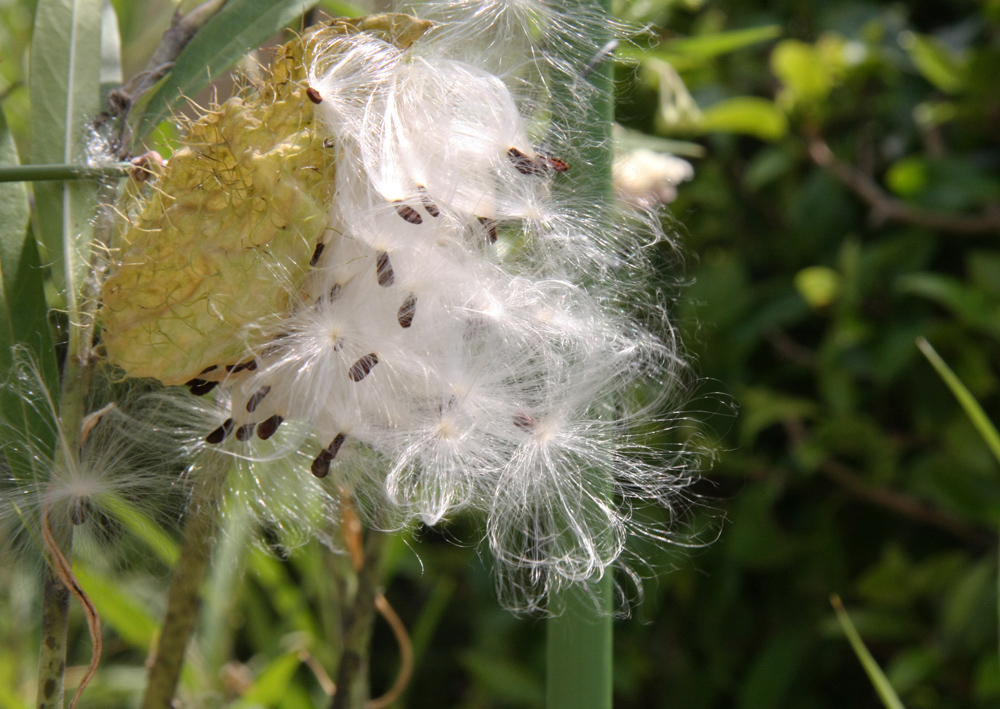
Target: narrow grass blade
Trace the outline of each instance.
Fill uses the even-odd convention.
[[[263,4],[258,0],[230,0],[227,4],[202,27],[177,58],[170,74],[160,84],[146,105],[144,118],[138,132],[144,135],[168,118],[184,97],[193,97],[212,80],[234,65],[250,50],[259,46],[274,34],[295,21],[306,10],[316,4],[315,0],[280,0]]]
[[[876,690],[884,706],[888,709],[905,709],[888,680],[864,644],[852,623],[839,597],[835,593],[830,599],[842,628],[859,660]]]
[[[80,585],[90,598],[104,622],[108,626],[127,644],[143,652],[149,652],[160,625],[150,612],[132,596],[117,586],[113,580],[77,561],[73,565],[73,571]]]
[[[966,414],[988,446],[1000,465],[1000,434],[971,393],[967,388],[938,354],[925,338],[917,338],[917,345],[959,402]],[[1000,623],[1000,573],[998,573],[997,585],[998,595],[997,619]]]
[[[996,460],[1000,464],[1000,434],[971,393],[938,354],[925,338],[917,338],[917,345],[959,402],[965,412],[990,449]]]
[[[113,513],[115,520],[119,523],[140,541],[162,562],[169,567],[177,563],[180,555],[179,545],[165,532],[131,503],[121,498],[115,497],[102,500],[102,504]]]
[[[99,88],[101,61],[101,18],[102,0],[38,0],[30,59],[31,71],[29,85],[32,109],[31,158],[33,163],[73,164],[86,162],[83,148],[87,123],[99,112]],[[57,287],[65,292],[69,311],[75,311],[77,285],[84,276],[88,259],[90,222],[94,212],[96,187],[89,183],[41,183],[34,187],[40,241],[45,250],[45,260],[52,264],[52,278]]]

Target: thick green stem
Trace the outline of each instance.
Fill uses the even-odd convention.
[[[7,166],[0,167],[0,182],[57,181],[89,179],[108,177],[124,177],[133,166],[128,162],[99,167],[67,164],[50,164]]]
[[[613,644],[612,610],[614,593],[611,569],[589,588],[596,598],[590,598],[579,590],[568,589],[552,599],[552,608],[562,612],[547,622],[547,685],[546,698],[548,709],[608,709],[612,708]],[[583,180],[577,175],[573,185],[575,194],[603,210],[612,209],[611,164],[611,128],[614,120],[613,89],[613,63],[606,57],[586,57],[575,37],[565,37],[570,56],[562,57],[577,64],[590,61],[588,79],[596,89],[592,105],[585,111],[564,110],[573,103],[562,92],[568,92],[568,88],[555,83],[555,105],[566,99],[564,108],[553,113],[555,128],[578,141],[573,156],[588,173]],[[580,14],[592,17],[610,13],[610,0],[552,0],[553,8],[569,17]],[[583,38],[583,46],[610,48],[611,32],[600,30],[600,36]],[[607,494],[612,494],[609,483]]]
[[[565,592],[562,599],[565,605],[562,614],[547,621],[546,705],[551,709],[570,707],[580,709],[612,707],[613,645],[612,609],[613,593],[610,572],[595,587],[597,598],[588,597],[581,593]]]
[[[154,658],[151,665],[141,709],[170,709],[175,695],[187,647],[193,633],[201,599],[200,590],[208,570],[219,520],[217,470],[203,470],[188,502],[181,553],[168,594],[167,608]],[[214,467],[223,461],[212,460],[208,467]],[[215,458],[222,458],[217,454],[208,454]]]
[[[68,620],[71,595],[69,590],[48,564],[44,571],[42,627],[37,692],[37,709],[62,709],[64,702],[64,682]],[[49,518],[53,536],[63,553],[68,557],[72,541],[72,527],[65,515]]]
[[[80,313],[71,313],[66,360],[64,364],[58,406],[59,437],[56,443],[54,470],[68,470],[77,465],[82,443],[82,425],[93,373],[93,352],[96,294],[85,290],[82,296],[84,306]],[[45,569],[42,606],[42,631],[36,701],[38,709],[61,709],[64,703],[64,679],[70,591],[49,564]],[[54,509],[43,512],[43,519],[50,527],[52,538],[67,561],[71,560],[73,529],[66,509]],[[111,224],[107,217],[108,207],[101,207],[95,229],[95,239],[105,244],[110,238]],[[99,190],[100,205],[110,204],[114,200],[116,189],[114,183],[105,183]],[[104,266],[100,248],[92,251],[91,273],[100,272]],[[95,288],[94,279],[89,279],[85,289]]]
[[[341,628],[341,652],[335,679],[336,690],[329,709],[364,709],[369,697],[369,671],[370,643],[375,614],[375,600],[381,580],[381,568],[382,554],[388,537],[384,533],[372,530],[368,532],[364,550],[364,565],[356,573],[350,564],[350,557],[343,555],[331,555],[331,562],[339,588]]]

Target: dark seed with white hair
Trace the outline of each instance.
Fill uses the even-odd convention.
[[[221,425],[210,433],[205,439],[208,444],[218,444],[224,441],[231,431],[234,425],[234,420],[230,417]]]
[[[377,255],[376,272],[379,285],[383,287],[391,286],[394,282],[394,271],[388,253],[384,251],[379,251]]]
[[[84,524],[90,511],[90,504],[88,498],[83,496],[78,496],[72,502],[69,513],[72,524],[78,526]]]
[[[480,216],[479,221],[486,231],[487,238],[490,244],[496,243],[498,239],[498,224],[496,220]]]
[[[322,450],[312,463],[311,470],[314,475],[319,478],[325,478],[329,473],[330,465],[336,457],[346,438],[343,433],[338,433],[328,447]]]
[[[412,325],[415,314],[417,299],[415,293],[410,293],[399,308],[397,314],[397,320],[400,326],[404,328],[408,328]]]
[[[422,224],[422,218],[418,212],[411,207],[404,204],[400,201],[395,201],[395,208],[400,217],[409,223],[417,225]]]
[[[508,157],[518,171],[524,175],[540,175],[543,171],[542,167],[533,159],[515,147],[510,147],[507,153]]]
[[[218,384],[218,382],[212,382],[196,378],[186,382],[185,386],[188,386],[191,394],[197,396],[202,396],[212,391]]]
[[[284,420],[282,416],[276,414],[258,424],[256,431],[258,437],[262,440],[267,440],[275,433]]]
[[[256,425],[253,423],[249,423],[239,427],[236,431],[236,438],[240,441],[245,441],[250,439],[253,435]]]
[[[431,199],[426,189],[422,185],[418,189],[424,208],[430,216],[435,218],[440,215],[440,211],[437,205]]]
[[[325,248],[325,243],[319,242],[316,246],[313,254],[310,261],[310,267],[315,267],[319,261],[322,255]]]
[[[368,376],[374,367],[379,361],[376,353],[371,353],[361,357],[350,367],[349,374],[350,379],[355,382],[360,382]]]
[[[516,427],[527,432],[533,432],[537,426],[537,422],[535,418],[526,412],[519,412],[513,416],[513,422]]]
[[[269,386],[264,386],[251,396],[246,405],[247,412],[251,413],[255,412],[261,402],[267,395],[272,388]]]

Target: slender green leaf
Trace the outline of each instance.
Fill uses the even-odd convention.
[[[684,71],[704,65],[708,60],[776,38],[781,35],[781,27],[777,25],[767,25],[754,28],[714,33],[666,41],[651,49],[643,49],[624,47],[618,49],[614,55],[619,61],[639,62],[647,58],[655,58],[668,62],[679,71]]]
[[[258,0],[231,0],[202,27],[179,55],[170,74],[160,84],[147,103],[140,133],[146,134],[167,118],[184,97],[193,97],[212,80],[230,68],[248,52],[291,23],[314,4],[316,0],[278,0],[264,5]]]
[[[109,497],[101,500],[102,505],[108,508],[114,515],[115,519],[148,547],[165,565],[172,566],[177,563],[180,553],[178,544],[166,533],[131,503],[119,497]]]
[[[693,142],[664,138],[627,129],[615,130],[615,141],[618,148],[631,149],[646,149],[658,152],[666,152],[677,156],[699,158],[705,157],[706,153],[704,146]]]
[[[136,601],[133,596],[119,588],[116,582],[91,569],[77,561],[73,566],[73,570],[82,588],[91,599],[103,621],[123,640],[133,647],[144,652],[148,651],[160,625],[147,609]]]
[[[1000,462],[1000,434],[974,397],[925,338],[917,338],[917,345],[959,402],[965,412],[993,454],[999,464]]]
[[[657,47],[656,51],[671,54],[691,55],[706,58],[714,57],[735,51],[776,38],[780,35],[782,30],[780,25],[775,24],[739,30],[720,32],[672,40],[662,43]]]
[[[342,16],[345,17],[357,17],[365,14],[365,10],[352,3],[335,0],[322,0],[317,4],[322,10],[334,17]]]
[[[31,72],[29,82],[32,109],[31,158],[33,163],[72,164],[85,162],[84,140],[86,123],[99,111],[99,82],[101,62],[100,32],[102,0],[39,0],[30,57]],[[34,190],[41,243],[45,250],[45,258],[52,266],[52,278],[57,287],[64,290],[70,311],[75,311],[77,285],[85,276],[89,250],[90,223],[96,202],[96,183],[36,183]]]
[[[702,119],[697,128],[702,132],[720,132],[749,134],[766,141],[776,141],[788,133],[788,123],[785,114],[772,102],[762,98],[746,96],[722,100],[703,110]]]
[[[28,230],[30,210],[27,190],[22,183],[0,183],[0,265],[0,382],[8,380],[13,362],[12,347],[19,344],[29,349],[51,391],[57,391],[58,380],[56,359],[47,317],[42,271],[36,245]],[[26,431],[51,450],[54,440],[51,428],[45,425],[39,414],[30,409],[9,386],[0,390],[0,408],[5,419],[18,430]],[[0,108],[0,167],[19,165],[18,154],[3,113]],[[16,304],[12,309],[7,304]]]
[[[105,103],[109,92],[122,84],[123,80],[123,75],[121,55],[121,44],[118,19],[116,12],[110,0],[104,0],[104,6],[102,12],[101,39],[101,66],[99,75],[101,104]]]
[[[831,601],[842,629],[884,705],[888,709],[905,709],[903,705],[883,672],[867,649],[845,610],[839,597],[833,594]]]
[[[907,31],[900,34],[899,43],[907,53],[917,69],[928,81],[939,89],[950,94],[958,93],[965,88],[965,63],[947,48],[940,40]]]
[[[274,706],[278,704],[287,690],[293,676],[302,662],[297,652],[292,652],[278,657],[265,668],[243,695],[239,706],[245,707],[262,706]]]

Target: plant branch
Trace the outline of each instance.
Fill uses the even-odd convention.
[[[129,163],[118,163],[110,165],[96,167],[68,164],[47,164],[6,166],[0,167],[0,183],[9,182],[58,181],[96,179],[107,177],[124,177],[128,171],[135,167]]]
[[[364,541],[363,563],[358,567],[356,555],[331,554],[330,559],[339,588],[341,629],[341,649],[336,676],[336,689],[329,709],[364,709],[368,704],[369,687],[368,680],[370,642],[381,578],[382,553],[388,537],[385,533],[375,530],[369,530]],[[351,533],[345,530],[345,536]]]
[[[920,500],[890,488],[873,486],[867,483],[861,475],[839,462],[828,459],[819,465],[820,472],[851,495],[867,503],[882,507],[909,519],[941,529],[967,542],[982,546],[989,546],[995,540],[981,529],[953,517]],[[793,446],[800,446],[805,440],[807,435],[805,427],[801,421],[796,419],[788,419],[783,422],[783,426]]]
[[[903,222],[936,230],[969,235],[995,232],[1000,234],[1000,205],[992,205],[978,215],[949,214],[914,206],[889,194],[871,177],[856,167],[838,159],[824,140],[817,137],[809,138],[808,148],[810,156],[815,163],[826,170],[871,207],[870,221],[877,225],[889,220]]]
[[[107,110],[93,123],[98,129],[107,124],[114,124],[114,138],[108,140],[108,144],[116,156],[121,159],[128,156],[130,149],[130,139],[125,139],[128,132],[128,118],[137,100],[170,72],[178,56],[200,29],[226,4],[227,0],[207,0],[183,16],[179,9],[174,13],[170,28],[166,31],[144,70],[135,75],[127,83],[109,93]]]
[[[837,461],[828,460],[820,465],[820,471],[827,477],[853,496],[865,502],[885,508],[910,519],[942,530],[969,543],[986,546],[992,541],[989,534],[984,531],[951,516],[913,497],[889,488],[869,485],[859,474]]]
[[[86,609],[94,650],[88,674],[73,700],[74,705],[96,667],[100,654],[100,621],[85,594],[75,585],[70,564],[73,536],[72,524],[65,509],[57,510],[54,520],[50,510],[46,508],[42,523],[50,558],[45,570],[42,606],[42,634],[36,702],[39,709],[62,709],[64,697],[64,683],[70,591],[74,591]],[[58,411],[59,439],[53,469],[67,469],[78,464],[89,391],[94,369],[93,354],[97,300],[95,278],[85,280],[81,300],[83,305],[79,313],[70,313],[67,353],[63,368]],[[96,242],[107,244],[113,227],[109,216],[116,189],[114,182],[104,182],[98,190],[99,207],[94,232]],[[103,248],[91,249],[90,273],[102,273],[104,263]]]
[[[193,633],[198,610],[201,602],[200,590],[207,573],[219,521],[218,502],[218,481],[224,478],[220,470],[229,463],[221,453],[209,452],[192,490],[185,514],[184,535],[179,559],[168,594],[167,607],[158,644],[154,650],[141,709],[171,709],[188,644]]]
[[[52,566],[47,564],[44,574],[42,602],[41,641],[36,701],[37,709],[62,709],[64,701],[64,683],[70,592]],[[64,556],[69,553],[72,543],[72,527],[66,515],[60,515],[50,526],[54,543]]]

